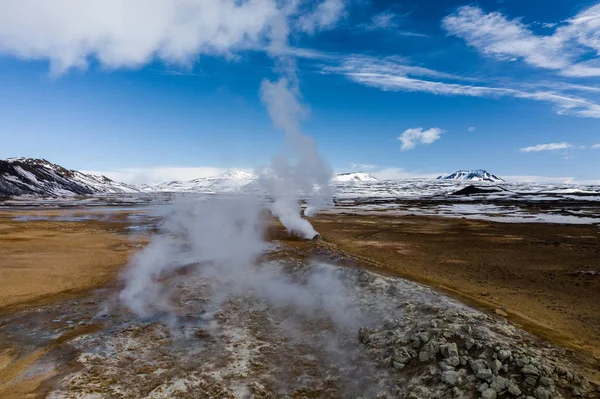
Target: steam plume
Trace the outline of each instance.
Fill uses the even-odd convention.
[[[307,220],[302,218],[299,202],[300,199],[305,199],[307,203],[305,214],[310,217],[323,207],[332,203],[333,194],[330,184],[332,170],[319,154],[313,140],[301,132],[300,121],[307,112],[300,100],[300,96],[292,63],[288,63],[288,76],[281,77],[278,81],[263,80],[261,87],[261,98],[267,107],[270,116],[275,126],[285,131],[286,158],[281,155],[274,158],[268,174],[263,174],[260,179],[263,185],[274,198],[274,202],[271,207],[272,214],[277,217],[290,233],[295,233],[304,238],[312,239],[318,234]]]

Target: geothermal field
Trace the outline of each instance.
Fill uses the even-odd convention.
[[[4,201],[0,213],[0,398],[337,398],[593,398],[599,396],[600,322],[600,211],[596,197],[572,192],[538,190],[538,194],[453,197],[435,190],[461,189],[466,185],[439,183],[434,190],[415,187],[410,197],[391,199],[384,194],[364,196],[365,184],[339,185],[334,203],[308,218],[286,213],[287,204],[274,212],[272,201],[247,195],[189,195],[141,194],[62,199],[17,198]]]

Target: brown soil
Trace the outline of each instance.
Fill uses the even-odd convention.
[[[543,224],[516,224],[445,218],[410,216],[379,216],[333,215],[320,217],[311,220],[326,242],[373,267],[435,287],[472,305],[508,318],[514,323],[550,341],[593,357],[596,368],[600,357],[600,275],[580,273],[585,270],[600,273],[600,231],[594,226],[574,226]]]
[[[55,300],[101,286],[113,279],[119,268],[125,264],[131,254],[141,246],[141,241],[132,241],[130,237],[122,233],[125,225],[120,219],[122,214],[113,220],[76,222],[39,220],[26,222],[12,220],[17,214],[13,212],[0,213],[0,313],[12,312],[23,307],[38,305],[50,300]]]

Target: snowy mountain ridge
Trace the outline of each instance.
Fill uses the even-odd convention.
[[[440,176],[436,179],[451,180],[462,180],[475,181],[498,182],[504,182],[503,179],[482,169],[477,169],[475,170],[459,170],[449,175],[445,176]]]
[[[332,181],[337,182],[371,182],[378,181],[378,179],[368,173],[364,172],[354,172],[352,173],[342,173],[337,175],[333,177]]]
[[[124,183],[116,182],[106,177],[87,174],[74,170],[69,170],[59,165],[53,164],[44,159],[38,159],[19,157],[0,160],[0,196],[36,195],[41,196],[65,196],[120,193],[132,193],[139,192],[138,188]]]

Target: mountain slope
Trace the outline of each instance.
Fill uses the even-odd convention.
[[[113,193],[130,193],[139,191],[136,187],[113,181],[103,176],[85,174],[75,170],[69,170],[43,159],[19,158],[10,158],[6,160],[0,160],[0,196],[36,195],[47,196],[62,196],[85,195]]]
[[[476,181],[499,182],[504,182],[504,180],[482,169],[476,170],[460,170],[453,173],[447,176],[440,176],[436,179],[453,180],[461,180]]]
[[[375,177],[365,172],[355,172],[353,173],[344,173],[336,175],[332,180],[334,182],[368,182],[379,181]]]
[[[153,192],[193,192],[216,193],[230,193],[239,191],[248,184],[256,180],[255,176],[244,171],[235,170],[231,170],[217,176],[200,178],[187,181],[171,181],[143,187],[143,191]]]

